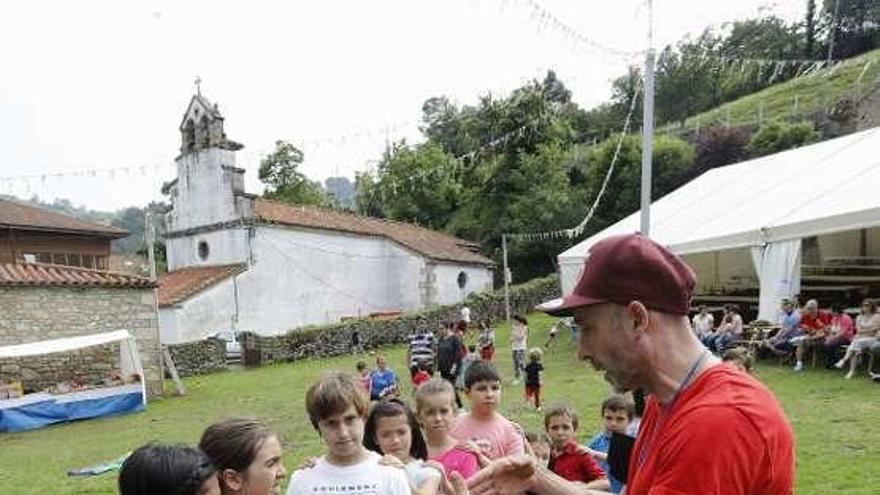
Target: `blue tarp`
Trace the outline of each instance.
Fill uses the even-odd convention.
[[[145,409],[143,389],[140,383],[122,386],[76,392],[62,395],[54,395],[42,393],[29,395],[19,399],[0,401],[0,432],[12,432],[40,428],[54,423],[137,412]]]

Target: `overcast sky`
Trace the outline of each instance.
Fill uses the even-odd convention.
[[[501,97],[552,68],[572,91],[574,100],[588,109],[609,98],[611,80],[624,72],[628,59],[565,33],[535,11],[535,4],[597,44],[625,52],[641,51],[647,44],[648,10],[646,0],[326,0],[273,2],[179,1],[16,1],[5,6],[0,22],[0,191],[22,197],[67,198],[95,209],[113,209],[161,198],[160,183],[175,177],[173,162],[179,148],[178,126],[199,75],[203,95],[220,105],[229,138],[245,144],[237,163],[248,170],[248,190],[260,192],[255,169],[277,139],[289,140],[305,151],[304,173],[317,180],[367,169],[380,155],[386,138],[417,140],[421,103],[431,96],[447,95],[460,104],[473,102],[488,91]],[[655,43],[658,47],[713,24],[760,15],[762,8],[790,20],[803,17],[804,0],[655,0]],[[129,172],[82,174],[78,172],[133,167]]]

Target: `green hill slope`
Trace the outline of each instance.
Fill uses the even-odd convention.
[[[684,124],[685,129],[704,128],[717,125],[734,126],[743,126],[775,119],[795,119],[831,109],[838,102],[845,100],[857,101],[876,88],[880,81],[880,50],[875,50],[820,71],[812,75],[802,76],[767,88],[722,105],[711,110],[687,118]],[[658,132],[670,132],[681,127],[677,124],[667,124],[659,128]]]

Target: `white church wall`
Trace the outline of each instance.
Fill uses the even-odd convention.
[[[456,304],[462,302],[467,295],[474,292],[482,292],[492,289],[492,273],[487,267],[449,263],[437,263],[434,270],[437,297],[435,303],[443,305],[448,304]],[[459,289],[458,280],[461,273],[465,273],[466,283],[463,289]]]
[[[228,221],[237,218],[233,189],[234,173],[222,167],[235,167],[235,155],[234,151],[212,148],[182,155],[177,160],[177,182],[175,190],[174,207],[170,214],[170,230],[177,231]]]
[[[166,239],[166,250],[169,270],[174,270],[185,267],[221,265],[247,262],[249,253],[247,228],[236,228],[209,232],[187,236]],[[203,241],[207,248],[205,257],[200,256],[206,252],[200,251],[199,245]]]
[[[208,336],[221,331],[228,331],[234,329],[235,305],[235,284],[231,277],[204,290],[176,306],[160,308],[160,325],[168,324],[167,328],[161,326],[160,335],[161,342],[166,344],[186,342],[204,339]],[[248,272],[244,272],[239,278],[246,276]]]
[[[415,309],[419,307],[418,279],[423,259],[378,237],[369,237],[302,229],[259,227],[252,241],[255,262],[248,271],[239,276],[240,329],[266,334],[277,334],[299,326],[337,322],[344,317],[364,316],[378,311]]]

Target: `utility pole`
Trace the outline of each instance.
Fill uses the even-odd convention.
[[[648,48],[645,63],[645,73],[643,121],[642,157],[641,178],[641,203],[640,232],[647,238],[650,234],[650,217],[652,173],[653,132],[654,122],[654,63],[653,34],[653,0],[648,0],[649,23],[648,34]]]
[[[154,247],[155,239],[155,230],[152,221],[152,213],[148,208],[145,214],[145,239],[147,246],[148,263],[149,267],[150,278],[151,282],[156,280],[156,272],[155,251]]]
[[[502,244],[503,266],[504,292],[505,302],[505,316],[507,321],[510,322],[510,311],[509,288],[510,277],[509,274],[507,250],[507,245],[506,234],[502,234]]]

